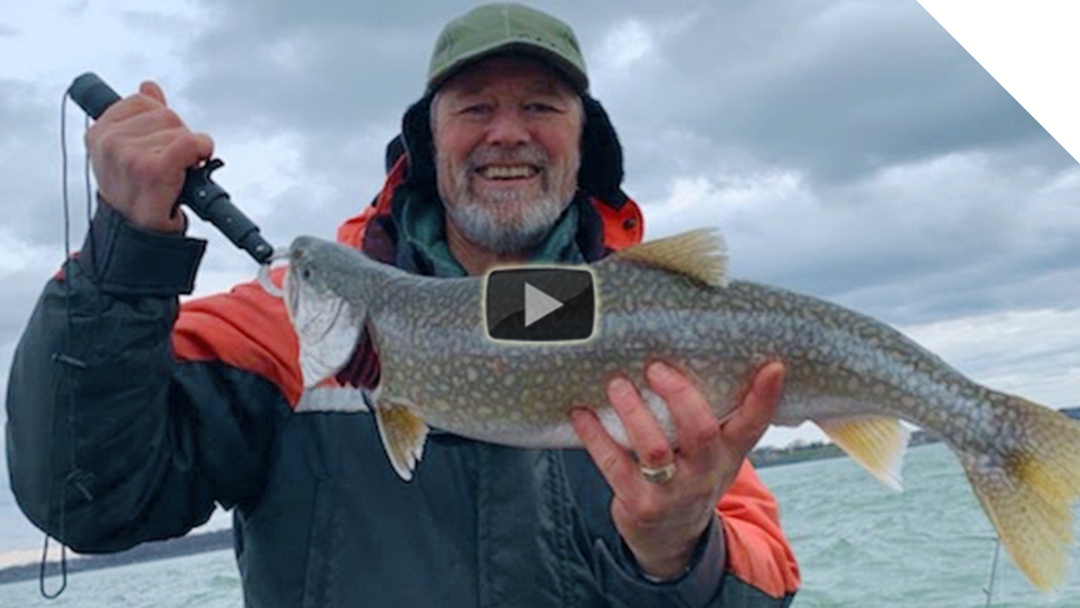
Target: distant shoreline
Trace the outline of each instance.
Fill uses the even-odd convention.
[[[178,538],[141,544],[129,550],[110,554],[82,554],[67,560],[67,574],[159,560],[233,548],[233,533],[230,528],[206,533],[192,534]],[[41,575],[41,561],[0,569],[0,584],[19,582],[36,579]],[[46,570],[46,578],[52,578],[61,575],[60,562],[49,560]]]
[[[765,447],[754,449],[748,457],[756,468],[761,468],[844,456],[844,453],[836,444],[817,441],[809,443],[796,443],[783,448]],[[939,439],[922,430],[917,430],[912,433],[909,443],[909,447],[938,443]],[[1074,419],[1080,419],[1080,407],[1060,408],[1062,413]]]
[[[784,448],[763,447],[754,450],[747,456],[756,469],[845,456],[845,452],[835,444],[816,441],[808,443],[797,443]],[[911,447],[939,443],[940,439],[932,436],[921,430],[912,433],[907,447]]]
[[[230,528],[211,532],[192,534],[174,539],[145,543],[129,550],[118,553],[108,554],[80,555],[67,561],[67,572],[71,574],[99,569],[191,555],[218,550],[233,549],[233,533]],[[761,468],[844,456],[843,451],[832,443],[814,442],[779,448],[766,447],[753,450],[749,457],[755,467]],[[39,559],[33,563],[0,568],[0,584],[19,582],[36,579],[40,576],[41,563]],[[913,432],[909,446],[913,447],[941,441],[920,430]],[[60,564],[54,560],[47,563],[46,576],[51,578],[60,575]],[[1062,408],[1061,412],[1075,419],[1080,419],[1080,407]]]
[[[781,464],[792,464],[827,458],[834,458],[845,455],[841,449],[834,444],[822,442],[802,443],[797,443],[784,447],[760,447],[750,452],[750,460],[758,470],[767,467],[777,467]],[[912,433],[912,437],[908,443],[908,447],[940,443],[940,439],[924,431],[920,430]],[[1070,418],[1080,419],[1080,406],[1076,407],[1064,407],[1058,411]]]

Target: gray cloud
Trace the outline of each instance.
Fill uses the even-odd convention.
[[[1005,309],[1035,309],[1051,303],[1073,307],[1080,298],[1080,202],[1080,167],[1061,168],[1016,164],[1018,158],[1039,158],[1039,152],[1021,149],[1015,153],[993,150],[944,156],[929,162],[896,165],[847,184],[824,186],[795,172],[752,175],[734,180],[722,173],[683,189],[682,198],[702,198],[716,203],[695,205],[694,223],[724,227],[732,251],[733,267],[739,276],[775,283],[844,302],[852,307],[902,323],[919,323]],[[652,208],[653,228],[659,233],[676,231],[686,224],[677,193]]]
[[[57,269],[64,256],[60,188],[59,118],[60,98],[51,109],[40,102],[40,92],[35,86],[16,81],[0,80],[0,168],[4,192],[0,202],[0,279],[5,283],[0,299],[0,345],[13,343],[26,321],[41,289],[49,275]],[[72,192],[72,247],[78,249],[85,227],[76,192]],[[78,113],[72,113],[75,134],[81,131],[82,121]],[[73,166],[73,187],[79,178]],[[6,376],[7,365],[0,372]]]
[[[815,13],[785,13],[761,7],[759,19],[733,20],[719,11],[703,11],[690,29],[660,45],[659,52],[666,59],[649,73],[650,87],[665,93],[661,104],[655,95],[632,96],[623,106],[647,128],[679,126],[704,138],[740,148],[765,162],[805,169],[818,181],[845,181],[896,162],[908,162],[951,152],[1028,143],[1047,139],[1045,131],[971,56],[914,1],[812,4]],[[1059,147],[1055,163],[1059,166],[1073,160]]]
[[[6,200],[0,206],[0,226],[18,226],[20,235],[32,241],[56,237],[55,232],[46,227],[45,219],[51,211],[54,217],[59,191],[59,118],[60,98],[52,108],[47,107],[40,101],[39,90],[30,84],[11,80],[0,80],[0,158],[6,166],[19,169],[2,173]],[[82,122],[81,115],[76,114],[73,129],[80,133]]]
[[[1000,193],[1022,198],[1076,163],[917,3],[876,0],[854,3],[827,0],[729,3],[632,1],[612,6],[559,0],[537,4],[573,23],[586,50],[596,88],[619,128],[626,151],[629,191],[650,209],[670,195],[673,179],[702,177],[717,185],[749,175],[792,172],[821,205],[868,209],[855,216],[870,235],[882,227],[870,210],[889,209],[913,186],[876,180],[894,167],[926,164],[951,154],[980,154],[997,186],[984,193],[988,201],[967,225],[1010,221],[1009,202]],[[474,5],[460,0],[422,9],[402,2],[370,6],[341,0],[310,6],[284,0],[202,2],[201,15],[176,28],[170,18],[145,9],[124,15],[125,26],[182,41],[183,74],[176,91],[190,125],[213,134],[226,161],[231,148],[261,146],[217,174],[223,185],[237,184],[233,197],[252,208],[267,234],[281,245],[300,232],[329,233],[340,219],[360,210],[380,186],[382,146],[394,133],[404,107],[419,95],[433,38],[446,19]],[[873,242],[840,274],[827,272],[841,255],[818,242],[802,256],[808,267],[777,274],[776,278],[839,293],[883,274],[901,282],[959,262],[978,249],[954,237],[952,250],[875,256]],[[30,242],[56,242],[56,170],[42,164],[7,178],[13,198],[27,203],[0,208],[4,221],[22,225]],[[33,90],[13,82],[0,91],[4,142],[40,158],[55,159],[54,111],[21,103]],[[292,158],[292,182],[273,187],[238,178],[251,157],[274,167]],[[960,173],[942,178],[933,192],[918,191],[945,206],[979,195]],[[211,257],[206,264],[218,272],[241,268],[234,259]],[[738,242],[738,220],[724,216],[730,231]],[[288,144],[266,144],[266,137],[287,136]]]
[[[670,195],[673,179],[702,177],[717,185],[749,175],[789,172],[799,175],[801,187],[825,207],[867,209],[851,215],[865,232],[875,235],[901,195],[935,197],[943,207],[983,195],[987,201],[965,226],[1010,222],[1009,201],[1041,187],[1076,162],[915,2],[872,0],[860,3],[782,0],[778,3],[626,2],[616,11],[609,6],[560,0],[538,4],[573,24],[585,48],[596,88],[615,121],[626,149],[629,191],[650,209]],[[299,232],[330,233],[339,220],[360,210],[380,186],[382,145],[395,133],[403,109],[419,95],[433,38],[447,18],[465,12],[473,2],[452,2],[422,10],[402,2],[368,6],[342,0],[310,6],[284,0],[203,2],[200,20],[184,22],[184,74],[177,91],[189,123],[214,135],[227,162],[229,150],[263,141],[261,151],[244,150],[245,155],[275,167],[292,157],[292,182],[273,187],[238,179],[245,167],[232,163],[217,176],[223,184],[237,183],[233,198],[252,207],[266,234],[282,245]],[[837,273],[831,270],[849,254],[829,250],[827,241],[809,241],[801,265],[785,264],[777,279],[838,294],[885,275],[897,282],[933,274],[983,249],[953,237],[951,250],[909,246],[910,253],[875,252],[874,244],[894,242],[875,236]],[[30,202],[24,207],[4,206],[5,221],[25,223],[31,242],[56,240],[55,195],[40,184],[55,184],[55,175],[34,167],[16,179],[16,196]],[[933,192],[879,178],[897,166],[918,166],[952,154],[972,154],[994,164],[977,177],[997,180],[982,193],[961,173],[941,177]],[[11,124],[4,141],[50,159],[52,113],[41,107],[29,112],[12,96],[29,91],[6,87],[0,101]],[[175,39],[180,35],[167,17],[143,9],[124,16],[126,26]],[[243,269],[235,257],[209,257],[206,264],[217,272]],[[725,216],[729,232],[738,243],[739,219]],[[267,135],[288,137],[287,144],[265,144]]]
[[[539,5],[571,22],[582,39],[601,96],[622,134],[633,194],[646,201],[662,196],[674,174],[702,174],[777,166],[802,172],[807,180],[824,186],[848,184],[896,163],[917,162],[950,153],[986,149],[1035,149],[1026,162],[1058,169],[1076,162],[915,2],[842,2],[820,1],[775,3],[635,2],[621,4],[618,13],[605,6],[576,2],[549,2]],[[306,175],[359,190],[339,189],[326,196],[353,204],[379,187],[372,153],[348,154],[361,139],[370,150],[382,149],[374,134],[393,135],[404,108],[419,95],[434,35],[448,17],[465,12],[473,3],[448,3],[433,11],[393,2],[376,8],[345,2],[322,3],[315,9],[284,1],[237,1],[206,4],[215,13],[210,26],[189,48],[189,80],[184,91],[203,124],[226,137],[265,131],[296,133]],[[605,61],[604,53],[632,51],[644,43],[645,60],[621,69]],[[624,35],[627,23],[635,23],[648,35],[644,42]],[[870,195],[861,204],[874,205]]]
[[[741,274],[833,298],[901,322],[920,323],[1009,307],[1064,306],[1078,301],[1077,210],[1077,163],[915,1],[776,0],[770,3],[636,0],[614,4],[555,0],[536,4],[573,24],[585,49],[597,95],[612,115],[626,151],[627,191],[644,205],[651,237],[696,225],[722,225],[732,246],[735,267]],[[117,66],[153,75],[158,68],[189,125],[213,135],[228,166],[216,175],[277,245],[303,233],[329,235],[343,218],[361,211],[382,184],[382,146],[396,131],[404,107],[419,97],[434,36],[446,21],[475,4],[458,0],[438,4],[206,0],[194,16],[175,17],[146,9],[125,13],[122,25],[177,47],[176,72],[118,48]],[[41,85],[0,79],[0,156],[5,193],[0,208],[0,248],[40,252],[41,261],[6,271],[8,305],[30,302],[62,255],[59,193],[58,104],[41,102]],[[254,274],[250,261],[197,221],[193,232],[212,239],[200,284],[218,286]],[[82,240],[81,156],[73,149],[71,171],[74,247]],[[25,315],[0,322],[0,344],[10,341]],[[70,141],[78,144],[82,116],[69,112]],[[703,192],[693,206],[678,206],[688,187]],[[68,13],[86,11],[86,2],[70,4]],[[23,35],[8,27],[0,36]]]

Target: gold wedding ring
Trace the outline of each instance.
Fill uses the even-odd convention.
[[[664,484],[673,479],[676,473],[676,466],[674,462],[670,463],[657,469],[653,469],[645,466],[640,466],[641,472],[647,482],[657,484]]]

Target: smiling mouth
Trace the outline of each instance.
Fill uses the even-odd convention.
[[[511,166],[499,165],[488,165],[478,168],[477,172],[482,178],[493,180],[508,180],[525,179],[533,177],[540,173],[540,169],[532,165],[515,165]]]

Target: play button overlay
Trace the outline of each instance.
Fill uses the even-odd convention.
[[[487,277],[485,291],[485,323],[488,334],[493,340],[521,342],[555,342],[588,340],[592,335],[595,323],[596,301],[593,275],[587,268],[529,267],[495,269]]]
[[[541,319],[564,306],[562,302],[550,296],[531,284],[525,283],[524,305],[525,319],[525,327],[528,328]]]

